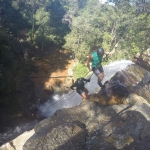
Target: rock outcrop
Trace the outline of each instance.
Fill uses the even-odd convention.
[[[73,108],[65,109],[57,111],[53,116],[40,122],[40,123],[35,126],[34,131],[35,129],[35,134],[27,141],[23,147],[23,150],[38,150],[43,149],[48,150],[52,150],[56,149],[59,150],[63,149],[68,150],[72,149],[73,150],[82,150],[105,149],[109,150],[124,149],[141,149],[146,150],[150,149],[150,143],[149,145],[150,138],[150,134],[149,130],[150,126],[150,105],[145,99],[141,97],[136,94],[130,94],[126,100],[127,105],[116,105],[104,107],[101,107],[96,104],[92,102],[86,102],[79,105]]]
[[[34,130],[29,130],[31,131],[27,131],[25,132],[21,135],[14,139],[14,140],[7,143],[0,147],[0,150],[22,150],[23,148],[23,146],[28,139],[35,133]]]
[[[101,90],[98,94],[94,94],[89,96],[90,101],[96,102],[99,104],[104,106],[118,104],[126,104],[125,98],[126,99],[130,93],[135,93],[144,98],[150,103],[150,73],[141,67],[135,64],[132,65],[128,66],[129,67],[125,70],[122,70],[116,73],[110,80],[105,82],[104,85]]]
[[[142,53],[137,53],[135,57],[133,59],[134,62],[145,69],[149,71],[150,71],[150,48],[148,49]]]
[[[88,101],[80,104],[80,105],[73,108],[65,109],[57,111],[53,116],[40,122],[34,127],[35,133],[24,145],[23,150],[33,150],[44,149],[48,150],[61,149],[69,150],[71,149],[82,150],[105,149],[109,150],[122,149],[142,149],[146,150],[150,149],[150,144],[147,143],[150,139],[150,134],[149,130],[150,124],[150,116],[149,118],[150,110],[150,94],[149,89],[144,87],[150,85],[149,80],[150,82],[149,73],[145,70],[138,66],[134,65],[130,65],[126,70],[119,71],[112,77],[110,81],[106,81],[103,87],[99,93],[88,97]]]

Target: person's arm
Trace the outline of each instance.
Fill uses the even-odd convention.
[[[109,55],[110,52],[108,52],[104,51],[104,53],[106,56]]]
[[[78,86],[76,85],[77,83],[76,82],[69,87],[73,90],[75,90],[74,87]]]
[[[90,64],[90,63],[92,59],[92,55],[90,54],[88,57],[87,62],[87,66],[89,71],[91,71]]]
[[[83,78],[83,81],[90,82],[90,79],[87,79]]]

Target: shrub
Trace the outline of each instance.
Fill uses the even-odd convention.
[[[86,66],[84,64],[78,63],[73,69],[74,74],[74,78],[73,76],[74,80],[75,80],[80,77],[85,77],[88,72],[88,70]]]

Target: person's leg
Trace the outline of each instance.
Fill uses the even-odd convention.
[[[82,102],[85,102],[87,99],[88,91],[85,87],[84,89],[84,93],[83,91],[81,95],[83,99],[82,98]]]
[[[76,90],[78,94],[79,94],[84,98],[82,99],[86,99],[87,96],[85,92],[84,93],[84,89],[82,90],[83,89],[79,89],[77,88]]]
[[[100,83],[103,79],[104,77],[104,71],[102,66],[101,66],[99,67],[98,68],[98,69],[100,73],[98,75],[98,80]]]
[[[98,76],[98,83],[97,83],[101,88],[103,86],[101,82],[103,80],[104,74],[105,73],[100,73]]]
[[[83,98],[84,99],[88,98],[87,97],[86,93],[84,92],[82,92],[81,95]]]
[[[94,68],[92,68],[92,69],[94,73],[98,78],[98,84],[101,88],[102,86],[101,80],[102,81],[104,77],[104,73],[103,68],[101,65],[100,67]]]
[[[99,74],[98,77],[98,82],[101,82],[103,80],[104,76],[104,72],[103,72]]]
[[[88,91],[89,92],[84,86],[84,91],[86,95],[88,95]]]

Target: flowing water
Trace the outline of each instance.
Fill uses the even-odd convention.
[[[82,99],[82,97],[77,93],[71,90],[67,93],[62,94],[64,95],[54,94],[52,98],[45,103],[43,104],[38,103],[39,113],[40,115],[44,117],[48,117],[52,115],[58,110],[64,108],[74,107],[75,106],[80,104]],[[133,62],[128,60],[124,60],[120,61],[117,61],[105,66],[104,65],[104,70],[105,76],[102,82],[103,83],[108,80],[112,77],[114,76],[117,71],[120,71],[124,69],[129,65],[133,64]],[[93,74],[91,77],[91,81],[86,84],[85,86],[88,90],[89,91],[89,95],[95,93],[97,93],[100,89],[100,88],[97,84],[97,77]]]

